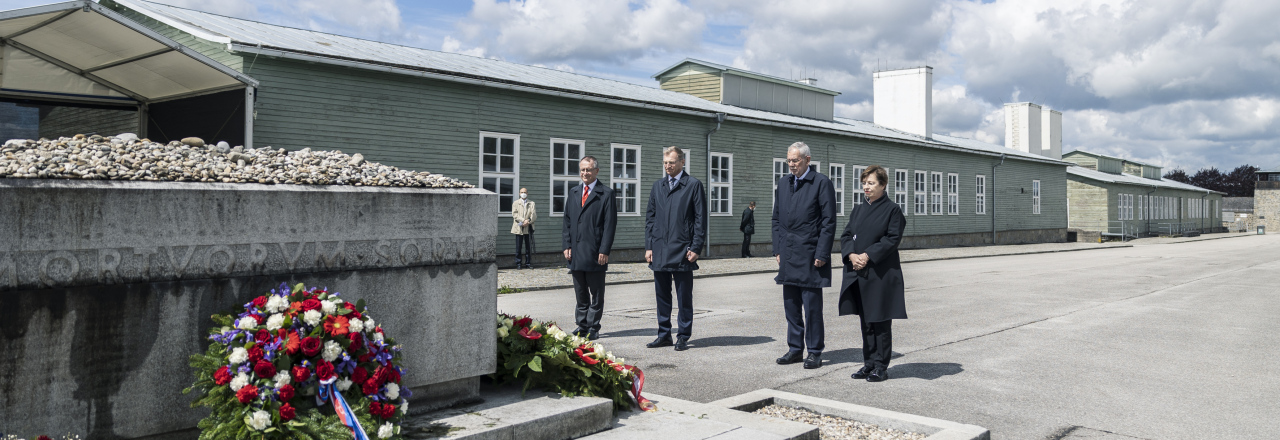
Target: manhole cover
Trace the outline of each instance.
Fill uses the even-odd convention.
[[[653,319],[657,313],[656,307],[650,307],[648,308],[642,308],[622,309],[606,311],[604,314],[609,316],[642,319]],[[702,309],[694,308],[694,314],[695,318],[705,318],[730,314],[742,313],[742,310],[720,309]],[[673,306],[672,315],[678,313],[677,309]]]

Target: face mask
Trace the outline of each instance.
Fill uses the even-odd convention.
[[[527,193],[521,193],[520,196],[521,199],[527,199]]]

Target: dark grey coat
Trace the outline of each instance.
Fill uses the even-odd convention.
[[[839,315],[863,314],[867,322],[879,322],[892,319],[906,319],[903,276],[898,249],[905,226],[905,219],[899,205],[883,196],[874,202],[856,205],[849,214],[849,222],[841,236],[841,254],[845,259],[844,272],[839,303]],[[847,261],[849,255],[867,253],[869,260],[863,270],[853,271]],[[852,289],[856,283],[859,295],[855,296]]]
[[[607,271],[608,265],[598,265],[598,254],[610,254],[616,228],[617,214],[613,190],[605,183],[597,180],[595,187],[588,196],[585,205],[581,205],[581,196],[585,185],[581,184],[572,188],[567,196],[562,231],[562,249],[572,249],[572,256],[568,264],[569,271]]]
[[[749,207],[744,209],[740,225],[740,231],[747,235],[753,235],[755,230],[754,210]]]
[[[691,250],[699,255],[703,254],[707,220],[705,191],[701,182],[686,173],[681,175],[674,189],[669,188],[666,175],[654,183],[649,196],[645,228],[645,250],[653,252],[653,260],[648,267],[653,271],[672,272],[692,271],[699,268],[696,262],[687,261],[686,252]]]
[[[794,175],[789,174],[780,179],[775,195],[772,219],[772,253],[780,257],[779,273],[774,280],[779,284],[814,288],[831,287],[831,266],[830,257],[836,226],[834,188],[827,176],[811,170],[793,191]],[[814,259],[826,262],[822,267],[815,267]]]

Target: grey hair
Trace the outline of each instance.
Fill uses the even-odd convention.
[[[788,151],[795,150],[799,152],[803,157],[811,157],[810,147],[806,144],[802,142],[795,142],[788,147]]]
[[[678,160],[682,161],[686,159],[683,151],[681,148],[674,146],[669,146],[664,148],[662,153],[663,157],[674,152],[677,154]]]

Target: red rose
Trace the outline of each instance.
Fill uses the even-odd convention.
[[[352,317],[358,319],[362,318],[362,314],[358,311],[356,309],[355,305],[350,302],[344,302],[342,306],[352,312],[345,316]]]
[[[281,419],[285,421],[292,420],[296,416],[294,408],[290,404],[286,403],[281,406],[279,411]]]
[[[363,337],[361,333],[349,333],[348,338],[351,342],[351,346],[349,350],[352,352],[356,352],[364,348],[364,342]]]
[[[528,317],[524,317],[514,322],[514,326],[519,327],[525,327],[529,325],[532,321],[532,319]]]
[[[303,366],[294,366],[292,369],[292,373],[294,381],[298,383],[304,382],[310,378],[311,373],[309,369]]]
[[[246,385],[239,390],[236,394],[238,401],[243,404],[247,404],[258,397],[258,390],[255,386],[251,385]]]
[[[353,382],[357,384],[361,384],[365,382],[369,377],[367,368],[357,366],[352,374],[350,378]]]
[[[518,332],[519,335],[527,339],[532,340],[536,340],[542,337],[542,334],[535,331],[528,327],[524,327],[526,328],[521,328]]]
[[[374,352],[370,351],[360,355],[358,359],[359,363],[366,363],[371,361],[376,355]]]
[[[310,298],[302,302],[302,311],[304,312],[312,310],[321,309],[321,303],[318,299]]]
[[[295,393],[294,387],[290,384],[286,384],[277,390],[277,395],[281,402],[286,402],[290,400],[294,397]]]
[[[370,402],[369,409],[370,415],[378,416],[382,411],[381,407],[384,406],[379,402]]]
[[[264,353],[260,345],[256,345],[248,350],[249,361],[254,364],[263,359]]]
[[[264,307],[268,300],[265,296],[259,296],[252,301],[252,304],[256,307],[260,307],[258,308]]]
[[[216,385],[225,385],[231,381],[233,377],[228,366],[223,366],[214,373],[214,380]]]
[[[271,334],[268,330],[264,329],[259,329],[255,335],[255,339],[258,343],[263,344],[271,342],[272,338]]]
[[[316,356],[321,350],[323,345],[320,339],[315,337],[307,337],[302,339],[301,345],[301,349],[304,355],[310,357]]]
[[[254,367],[254,372],[260,377],[266,379],[271,379],[276,373],[276,368],[272,363],[265,360],[259,360]]]
[[[381,409],[382,413],[378,414],[381,418],[385,419],[389,419],[394,417],[396,409],[395,405],[389,404],[383,404]]]
[[[333,364],[327,361],[322,360],[317,363],[316,372],[317,378],[321,381],[327,381],[335,376]]]
[[[263,315],[249,315],[252,316],[256,320],[259,326],[263,325],[265,323],[266,319]]]
[[[391,382],[392,383],[400,383],[400,374],[398,370],[392,366],[388,365],[380,366],[374,371],[374,377],[378,380],[380,384]]]
[[[371,377],[361,384],[361,388],[362,387],[361,391],[366,395],[376,395],[379,391],[379,384],[376,378]]]

